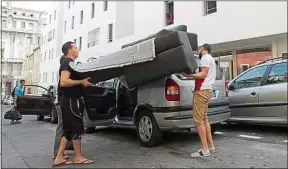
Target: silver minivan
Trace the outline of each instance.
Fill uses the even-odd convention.
[[[191,78],[186,78],[179,74],[173,74],[173,75],[157,80],[134,89],[130,90],[121,85],[120,81],[116,79],[109,80],[97,85],[90,87],[84,89],[84,97],[87,111],[84,114],[84,122],[87,134],[94,131],[96,126],[116,125],[127,126],[136,126],[137,135],[142,145],[149,147],[159,144],[162,138],[162,131],[169,130],[191,129],[193,127],[192,118],[192,102],[194,86],[194,80]],[[209,110],[208,114],[209,120],[212,125],[212,132],[216,130],[219,123],[226,120],[230,117],[230,113],[228,97],[228,90],[226,82],[220,70],[217,68],[217,79],[212,91],[214,95],[209,104]],[[198,57],[198,63],[200,60]]]
[[[274,125],[287,126],[287,109],[288,105],[287,100],[287,81],[288,77],[287,70],[288,66],[287,63],[287,59],[278,58],[273,60],[268,60],[242,73],[234,79],[229,83],[229,96],[231,111],[231,117],[227,122],[237,122],[254,124],[269,125]]]

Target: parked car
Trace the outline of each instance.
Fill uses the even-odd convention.
[[[17,110],[23,115],[37,115],[37,120],[39,121],[44,120],[45,115],[50,117],[50,119],[51,123],[57,123],[57,113],[55,107],[55,106],[57,99],[57,91],[53,85],[49,86],[49,88],[41,87],[43,86],[33,85],[26,85],[24,89],[24,95],[19,97],[18,96],[16,101],[17,105]]]
[[[270,125],[276,125],[287,126],[287,105],[288,107],[287,98],[287,59],[278,58],[273,60],[268,60],[242,73],[234,79],[229,83],[229,96],[231,111],[231,116],[228,122],[249,123],[253,124]]]
[[[162,131],[167,130],[190,129],[193,127],[192,120],[192,101],[194,85],[194,78],[187,78],[177,73],[172,75],[130,90],[124,87],[118,79],[112,79],[91,87],[84,88],[84,97],[86,108],[84,115],[84,121],[86,132],[93,132],[96,126],[111,125],[132,126],[136,126],[137,135],[142,145],[150,147],[159,144],[162,138]],[[209,110],[208,114],[209,120],[212,125],[212,131],[215,132],[220,122],[227,120],[230,116],[229,102],[227,97],[228,91],[226,82],[219,68],[217,71],[217,79],[213,89],[214,95],[209,104]],[[51,96],[44,95],[37,98],[39,100],[44,100],[47,102],[41,101],[30,100],[33,101],[34,108],[28,110],[38,115],[40,111],[48,114],[52,111]],[[30,97],[25,97],[26,101],[20,106],[20,109],[28,105]],[[197,60],[200,61],[199,57]]]

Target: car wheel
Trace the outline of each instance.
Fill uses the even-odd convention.
[[[58,120],[58,116],[57,111],[55,107],[53,107],[51,113],[50,117],[50,121],[52,124],[56,124]]]
[[[37,115],[37,120],[39,121],[43,121],[44,120],[44,116],[42,115]]]
[[[85,128],[85,132],[86,134],[90,134],[96,132],[96,127],[87,127],[89,128]]]
[[[215,124],[211,124],[211,133],[214,134],[220,127],[221,123],[217,123]]]
[[[150,147],[158,145],[162,140],[162,133],[152,113],[146,110],[139,112],[139,115],[137,116],[136,127],[137,136],[142,145],[146,147]]]

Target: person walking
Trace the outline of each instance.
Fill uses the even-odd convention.
[[[62,47],[62,51],[65,57],[59,71],[61,96],[60,105],[62,111],[63,129],[63,136],[61,140],[57,155],[54,161],[53,166],[54,167],[61,165],[78,164],[92,164],[93,160],[83,157],[81,153],[81,139],[84,133],[83,115],[84,107],[84,102],[82,98],[83,94],[83,87],[92,86],[92,83],[88,82],[89,78],[83,79],[69,66],[70,62],[74,62],[74,60],[78,57],[79,51],[76,46],[73,42],[66,42]],[[74,158],[73,162],[68,160],[64,159],[64,153],[67,143],[72,140],[74,151]]]
[[[210,54],[211,50],[211,46],[208,44],[204,44],[199,51],[199,56],[201,59],[199,69],[199,73],[193,74],[188,75],[184,73],[182,73],[183,76],[192,77],[195,79],[195,87],[193,97],[193,121],[196,128],[201,141],[202,148],[189,156],[193,157],[205,157],[209,156],[216,151],[214,145],[211,132],[211,127],[208,121],[207,112],[208,114],[208,104],[212,96],[212,87],[215,82],[216,78],[216,64],[214,58]]]
[[[57,98],[58,100],[55,106],[57,114],[58,114],[58,122],[55,134],[54,149],[54,154],[53,159],[55,159],[58,151],[63,133],[63,126],[62,113],[60,105],[61,96],[60,83],[60,79],[59,79],[57,91]],[[66,147],[65,151],[66,150],[74,150],[73,147],[71,140]],[[60,59],[60,65],[62,64],[65,58],[65,57],[63,54]],[[68,159],[69,158],[68,155],[64,153],[63,156],[64,159]]]
[[[21,81],[20,79],[20,84],[16,87],[15,88],[15,95],[13,99],[14,99],[14,107],[16,110],[17,106],[17,102],[16,104],[17,98],[17,97],[22,96],[24,93],[25,80],[23,78]],[[16,124],[21,123],[21,120],[11,120],[10,124]]]

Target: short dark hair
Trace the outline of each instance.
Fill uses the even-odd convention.
[[[60,64],[62,64],[65,58],[65,56],[63,54],[60,59]]]
[[[64,43],[62,47],[62,53],[66,56],[68,53],[69,49],[73,48],[72,47],[72,43],[73,44],[75,43],[71,41],[67,41],[69,42]]]
[[[25,82],[25,81],[26,80],[22,79],[21,78],[20,83]]]
[[[208,51],[209,54],[211,51],[211,46],[208,44],[203,44],[202,47],[204,50]]]

